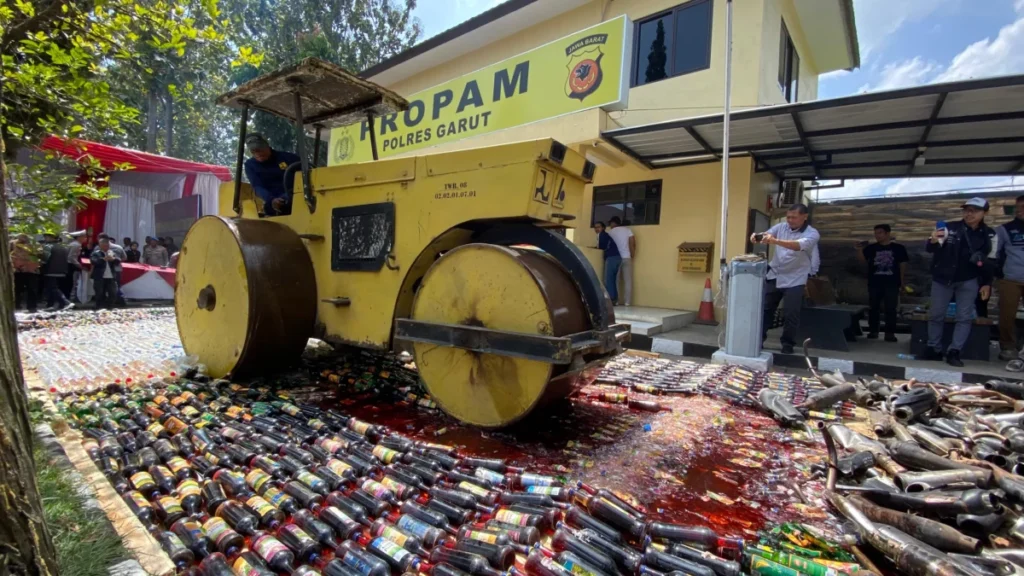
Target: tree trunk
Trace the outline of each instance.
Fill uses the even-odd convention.
[[[164,95],[165,125],[165,139],[164,154],[167,156],[173,156],[172,149],[173,151],[173,97],[168,93]]]
[[[33,436],[29,421],[27,393],[22,375],[14,312],[13,269],[11,264],[7,226],[6,187],[6,165],[4,161],[4,144],[0,138],[0,520],[0,573],[31,576],[58,575],[56,556],[50,534],[44,522],[41,502],[36,482],[36,473],[32,451]]]
[[[157,153],[157,148],[159,101],[157,93],[154,87],[150,86],[147,93],[147,113],[146,152]]]

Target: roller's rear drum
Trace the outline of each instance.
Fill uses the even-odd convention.
[[[252,375],[278,370],[297,361],[312,333],[316,312],[316,287],[313,266],[302,240],[290,228],[271,221],[242,219],[231,220],[218,216],[206,216],[195,222],[183,241],[176,274],[175,305],[178,329],[186,354],[197,356],[213,377]]]

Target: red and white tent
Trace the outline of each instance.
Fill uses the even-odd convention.
[[[226,167],[199,163],[78,139],[65,139],[50,135],[42,143],[40,149],[78,160],[90,157],[98,161],[108,172],[106,178],[109,182],[110,196],[107,200],[85,200],[85,206],[75,214],[73,229],[88,231],[91,245],[95,245],[97,234],[105,232],[118,241],[126,236],[141,244],[147,236],[157,236],[155,205],[187,197],[199,196],[200,214],[215,214],[218,208],[220,183],[231,180],[231,171]],[[141,299],[173,299],[174,270],[125,263],[121,287],[126,298]],[[79,284],[79,299],[86,300],[89,282]],[[131,170],[115,170],[116,164],[131,164]],[[175,241],[179,246],[184,238],[176,237]]]

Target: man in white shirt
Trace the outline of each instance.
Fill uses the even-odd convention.
[[[783,304],[784,326],[781,340],[783,354],[793,353],[800,324],[800,311],[802,306],[804,289],[808,277],[817,271],[820,261],[817,255],[817,245],[820,238],[819,232],[807,223],[809,215],[808,208],[802,204],[793,204],[787,212],[786,222],[779,223],[763,233],[751,235],[751,242],[772,245],[776,247],[769,264],[769,270],[766,278],[762,337],[765,338],[779,303]]]
[[[623,281],[623,302],[625,306],[631,306],[632,300],[632,277],[633,273],[632,260],[636,253],[636,246],[635,237],[629,228],[622,225],[622,220],[617,216],[610,218],[607,232],[615,243],[622,261],[619,274]]]

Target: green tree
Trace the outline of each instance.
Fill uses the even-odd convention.
[[[0,439],[0,547],[3,551],[4,572],[19,575],[53,575],[59,572],[50,535],[42,517],[31,447],[32,434],[28,418],[28,401],[21,370],[14,318],[13,276],[10,259],[8,214],[13,214],[22,230],[38,233],[48,226],[45,218],[29,217],[33,210],[53,212],[72,206],[77,195],[100,196],[104,193],[90,181],[76,187],[57,177],[46,178],[45,159],[34,168],[19,167],[9,173],[6,165],[24,149],[33,149],[48,134],[71,136],[82,133],[110,140],[123,137],[126,127],[138,121],[138,110],[113,95],[108,79],[109,67],[138,59],[137,45],[140,40],[155,52],[184,57],[189,40],[215,42],[223,38],[216,0],[205,0],[190,11],[164,0],[4,0],[0,5],[0,221]],[[256,64],[250,52],[238,59]],[[8,194],[13,185],[19,189],[17,194]]]
[[[645,74],[645,82],[651,82],[667,77],[666,67],[667,65],[667,50],[665,40],[664,18],[658,21],[657,25],[655,38],[651,45],[650,51],[647,57],[648,63]]]

